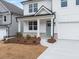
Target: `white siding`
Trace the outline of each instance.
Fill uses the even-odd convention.
[[[7,13],[4,13],[3,15],[2,24],[10,24],[11,22],[11,14]],[[6,16],[6,21],[4,21],[4,16]]]
[[[41,20],[40,23],[40,32],[45,33],[46,33],[46,20]]]
[[[12,15],[12,24],[10,25],[9,32],[10,37],[11,36],[16,34],[17,31],[18,33],[18,23],[16,22],[16,18],[17,16],[16,15]]]
[[[67,0],[68,1],[68,6],[67,7],[61,7],[61,0],[53,0],[53,11],[56,11],[56,15],[57,15],[58,21],[79,21],[78,19],[78,15],[79,15],[79,5],[76,5],[76,0],[73,0],[71,1],[71,0]],[[76,19],[75,18],[76,18]],[[74,19],[75,19],[75,20]]]
[[[28,3],[23,6],[24,10],[24,15],[30,15],[35,13],[33,12],[34,13],[29,13],[29,4],[34,3],[38,3],[38,9],[43,5],[47,8],[51,10],[52,9],[51,6],[51,0],[44,0],[42,1],[34,2]]]
[[[56,18],[57,26],[58,38],[61,39],[78,39],[79,41],[79,5],[76,5],[76,0],[67,0],[68,2],[68,6],[66,7],[61,7],[61,0],[53,0],[53,11],[57,12],[56,13]]]

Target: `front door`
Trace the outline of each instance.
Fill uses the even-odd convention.
[[[46,33],[49,37],[51,34],[51,21],[47,21],[46,24]]]

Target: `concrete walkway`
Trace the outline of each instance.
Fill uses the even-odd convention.
[[[41,45],[48,47],[52,46],[53,44],[52,43],[48,43],[47,40],[49,39],[45,38],[42,38],[40,44],[41,42]]]
[[[38,57],[38,59],[79,59],[79,41],[75,40],[58,40],[55,44],[50,46],[43,54]]]

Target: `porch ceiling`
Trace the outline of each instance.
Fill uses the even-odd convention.
[[[51,18],[55,16],[53,15],[35,15],[37,16],[33,15],[28,16],[19,17],[16,19],[22,21],[25,20],[31,20],[44,19],[51,19]]]

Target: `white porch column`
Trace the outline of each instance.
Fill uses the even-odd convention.
[[[40,19],[37,19],[37,37],[40,37]]]
[[[51,36],[53,36],[53,16],[51,19]]]
[[[21,21],[18,21],[18,32],[21,32]]]

